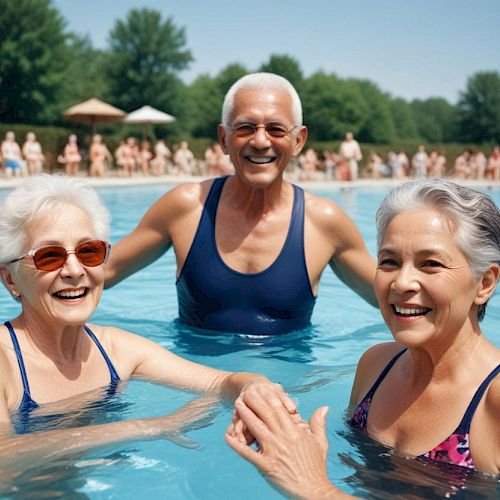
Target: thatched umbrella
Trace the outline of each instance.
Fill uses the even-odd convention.
[[[143,124],[143,137],[146,138],[148,128],[153,124],[160,124],[171,123],[177,119],[173,116],[159,110],[148,105],[146,105],[128,114],[124,120],[125,123],[139,124]]]
[[[91,98],[68,109],[64,112],[64,116],[76,122],[90,123],[92,128],[92,135],[94,135],[96,130],[96,124],[106,122],[120,121],[125,117],[126,113],[119,109],[96,98]]]

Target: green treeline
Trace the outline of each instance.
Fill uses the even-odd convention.
[[[179,75],[193,60],[184,29],[176,25],[172,18],[164,19],[159,12],[149,9],[133,9],[123,19],[117,20],[108,36],[107,50],[94,49],[88,37],[68,32],[65,20],[50,0],[0,0],[0,122],[60,126],[65,124],[61,113],[68,107],[90,97],[97,97],[129,112],[145,104],[149,104],[176,116],[178,121],[164,129],[158,127],[158,134],[167,130],[173,140],[184,138],[215,138],[223,96],[235,80],[249,71],[269,71],[283,75],[295,85],[302,99],[305,119],[312,141],[339,141],[350,129],[362,143],[385,144],[425,142],[429,144],[458,143],[492,144],[500,142],[500,73],[493,71],[482,71],[470,76],[456,105],[438,97],[408,101],[393,97],[369,80],[340,78],[332,73],[317,72],[305,77],[298,61],[289,55],[273,55],[258,68],[247,68],[238,63],[230,64],[216,75],[201,74],[190,84],[184,84]]]

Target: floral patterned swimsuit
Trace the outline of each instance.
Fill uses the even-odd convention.
[[[478,405],[481,399],[490,383],[500,372],[500,363],[485,379],[476,391],[457,429],[447,438],[441,443],[426,453],[417,457],[419,459],[430,459],[442,462],[445,462],[468,468],[475,469],[469,447],[469,434],[471,422]],[[397,360],[407,349],[403,349],[393,357],[358,406],[355,411],[350,422],[352,426],[362,429],[366,428],[369,409],[372,399],[378,387]]]

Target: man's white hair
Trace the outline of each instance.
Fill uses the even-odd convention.
[[[227,129],[230,125],[229,120],[234,107],[234,100],[237,93],[242,90],[253,89],[280,90],[284,91],[290,96],[292,103],[292,113],[294,121],[294,125],[302,126],[302,105],[297,91],[289,81],[283,77],[272,73],[260,72],[245,75],[235,82],[228,91],[225,96],[222,109],[222,123]]]

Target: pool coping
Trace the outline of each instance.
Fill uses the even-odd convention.
[[[153,185],[178,184],[190,182],[199,182],[211,178],[208,176],[185,176],[164,175],[160,176],[137,176],[131,177],[109,176],[99,178],[84,176],[78,176],[83,180],[90,185],[94,187],[124,187]],[[407,179],[359,179],[354,181],[319,180],[305,181],[298,180],[291,177],[285,176],[287,180],[304,188],[310,190],[323,191],[363,187],[367,188],[374,187],[391,187],[405,181]],[[496,187],[500,187],[500,182],[496,182],[488,180],[466,180],[450,179],[456,182],[471,187],[484,187],[489,188]],[[21,183],[26,177],[22,178],[0,179],[0,189],[10,189],[15,187]]]

